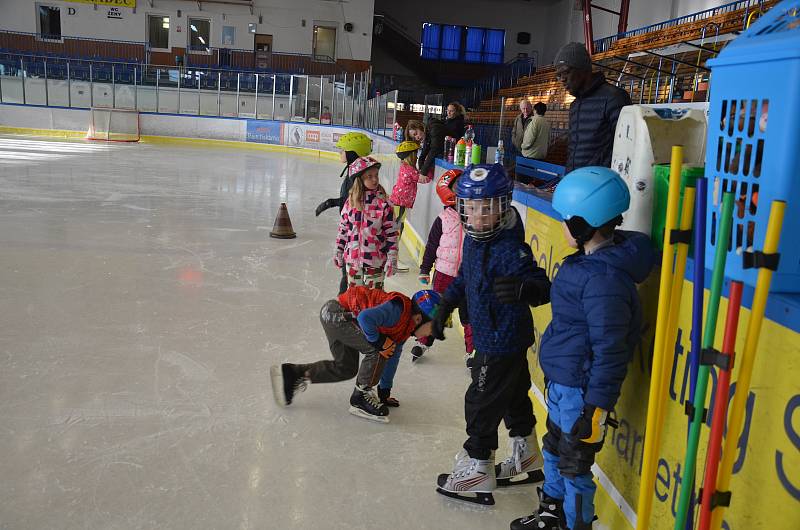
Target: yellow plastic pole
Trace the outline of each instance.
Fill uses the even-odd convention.
[[[737,445],[742,431],[745,406],[749,392],[754,362],[773,271],[762,267],[758,272],[757,281],[743,350],[737,361],[740,367],[734,395],[729,414],[727,435],[723,450],[723,455],[718,474],[716,488],[717,492],[729,492],[731,476],[737,450]],[[774,201],[771,206],[763,252],[769,254],[777,253],[786,205],[785,201]],[[712,511],[711,530],[720,530],[725,507],[719,506]]]
[[[665,336],[664,349],[664,370],[659,391],[659,396],[667,396],[669,377],[665,376],[671,372],[666,368],[670,358],[669,354],[674,346],[677,339],[678,320],[683,290],[683,281],[685,273],[689,247],[689,243],[677,243],[675,263],[669,306],[669,311]],[[694,184],[686,186],[681,211],[680,230],[685,231],[692,229],[696,188]],[[663,417],[665,402],[661,401],[659,405],[659,415]],[[669,233],[665,233],[665,239],[669,237]]]
[[[677,214],[680,190],[680,176],[683,159],[683,146],[672,146],[672,152],[663,249],[654,348],[648,403],[647,425],[645,434],[642,470],[637,508],[637,530],[648,530],[651,513],[658,454],[660,443],[661,428],[663,421],[662,392],[662,379],[666,379],[669,372],[665,370],[666,358],[664,347],[673,278],[673,262],[675,246],[670,243],[670,233],[677,225]]]

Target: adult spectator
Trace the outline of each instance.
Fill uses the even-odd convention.
[[[632,103],[626,91],[607,82],[601,73],[592,71],[591,59],[583,44],[573,42],[565,45],[558,51],[554,63],[558,79],[563,83],[567,91],[575,97],[569,111],[569,141],[566,168],[567,173],[577,168],[588,166],[597,166],[610,167],[615,130],[621,108]]]
[[[431,117],[428,121],[427,127],[417,120],[409,120],[406,129],[406,139],[415,141],[421,145],[421,152],[418,158],[418,166],[420,173],[432,178],[435,166],[435,159],[442,157],[444,152],[445,124],[443,120]]]
[[[544,117],[547,109],[546,104],[539,102],[533,106],[534,113],[525,129],[524,135],[521,147],[522,156],[528,158],[539,160],[544,160],[547,155],[549,143],[550,131],[550,124]]]
[[[529,100],[525,99],[519,103],[520,114],[514,120],[512,131],[512,144],[516,151],[516,152],[521,153],[521,148],[524,137],[525,130],[532,117],[533,108]]]
[[[450,102],[446,108],[447,116],[444,122],[445,130],[445,136],[449,136],[453,138],[459,139],[463,137],[465,130],[465,108],[459,102]]]

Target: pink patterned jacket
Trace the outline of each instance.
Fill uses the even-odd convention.
[[[405,163],[401,163],[396,184],[394,186],[389,200],[393,205],[408,208],[413,208],[417,192],[417,183],[426,184],[432,179],[425,175],[420,174],[418,170],[410,165]]]
[[[397,244],[398,236],[392,205],[388,202],[384,195],[377,192],[367,190],[364,199],[364,210],[355,209],[350,204],[349,199],[345,202],[341,215],[336,242],[336,253],[343,253],[344,262],[349,268],[358,269],[364,267],[383,268],[386,263],[388,256],[397,254],[398,250]]]

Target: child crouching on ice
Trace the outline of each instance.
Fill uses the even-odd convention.
[[[511,530],[589,530],[595,515],[593,501],[596,487],[592,479],[591,466],[604,441],[608,416],[616,404],[635,345],[641,338],[642,312],[636,284],[644,281],[653,266],[655,255],[648,237],[640,233],[615,230],[629,206],[630,196],[626,184],[612,169],[601,167],[584,167],[570,173],[558,184],[553,197],[553,207],[564,219],[564,234],[570,246],[579,250],[563,261],[551,288],[552,320],[542,337],[539,358],[546,382],[547,432],[544,438],[545,483],[539,490],[539,509],[531,515],[511,522]]]
[[[356,384],[350,399],[349,413],[370,420],[387,423],[389,411],[385,404],[381,404],[373,389],[380,377],[387,359],[401,353],[404,342],[412,336],[420,338],[430,336],[432,327],[431,319],[440,300],[438,293],[426,290],[417,292],[411,299],[400,293],[357,286],[350,288],[336,299],[325,302],[320,313],[320,319],[328,341],[333,360],[323,360],[308,364],[284,364],[271,367],[273,393],[277,403],[282,406],[290,405],[297,393],[305,390],[309,383],[328,383],[342,381],[356,377]],[[365,355],[359,366],[359,353]]]

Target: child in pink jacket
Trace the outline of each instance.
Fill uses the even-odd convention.
[[[362,285],[374,289],[383,289],[384,277],[393,275],[397,268],[397,245],[398,235],[392,206],[386,198],[385,190],[379,183],[378,171],[381,165],[374,157],[366,156],[357,159],[350,168],[354,181],[347,200],[342,210],[336,243],[336,252],[333,263],[339,268],[346,267],[348,286]]]
[[[455,208],[456,200],[454,189],[456,181],[463,171],[452,169],[445,172],[439,179],[436,186],[437,193],[445,208],[433,223],[429,233],[419,275],[420,282],[427,285],[431,282],[430,273],[435,261],[435,274],[433,278],[433,290],[442,294],[458,274],[461,261],[464,233],[460,217]],[[470,366],[470,356],[474,350],[471,326],[468,322],[466,303],[459,307],[459,318],[464,328],[467,365]],[[412,348],[412,361],[416,361],[432,343],[432,339],[428,339],[430,343]]]

